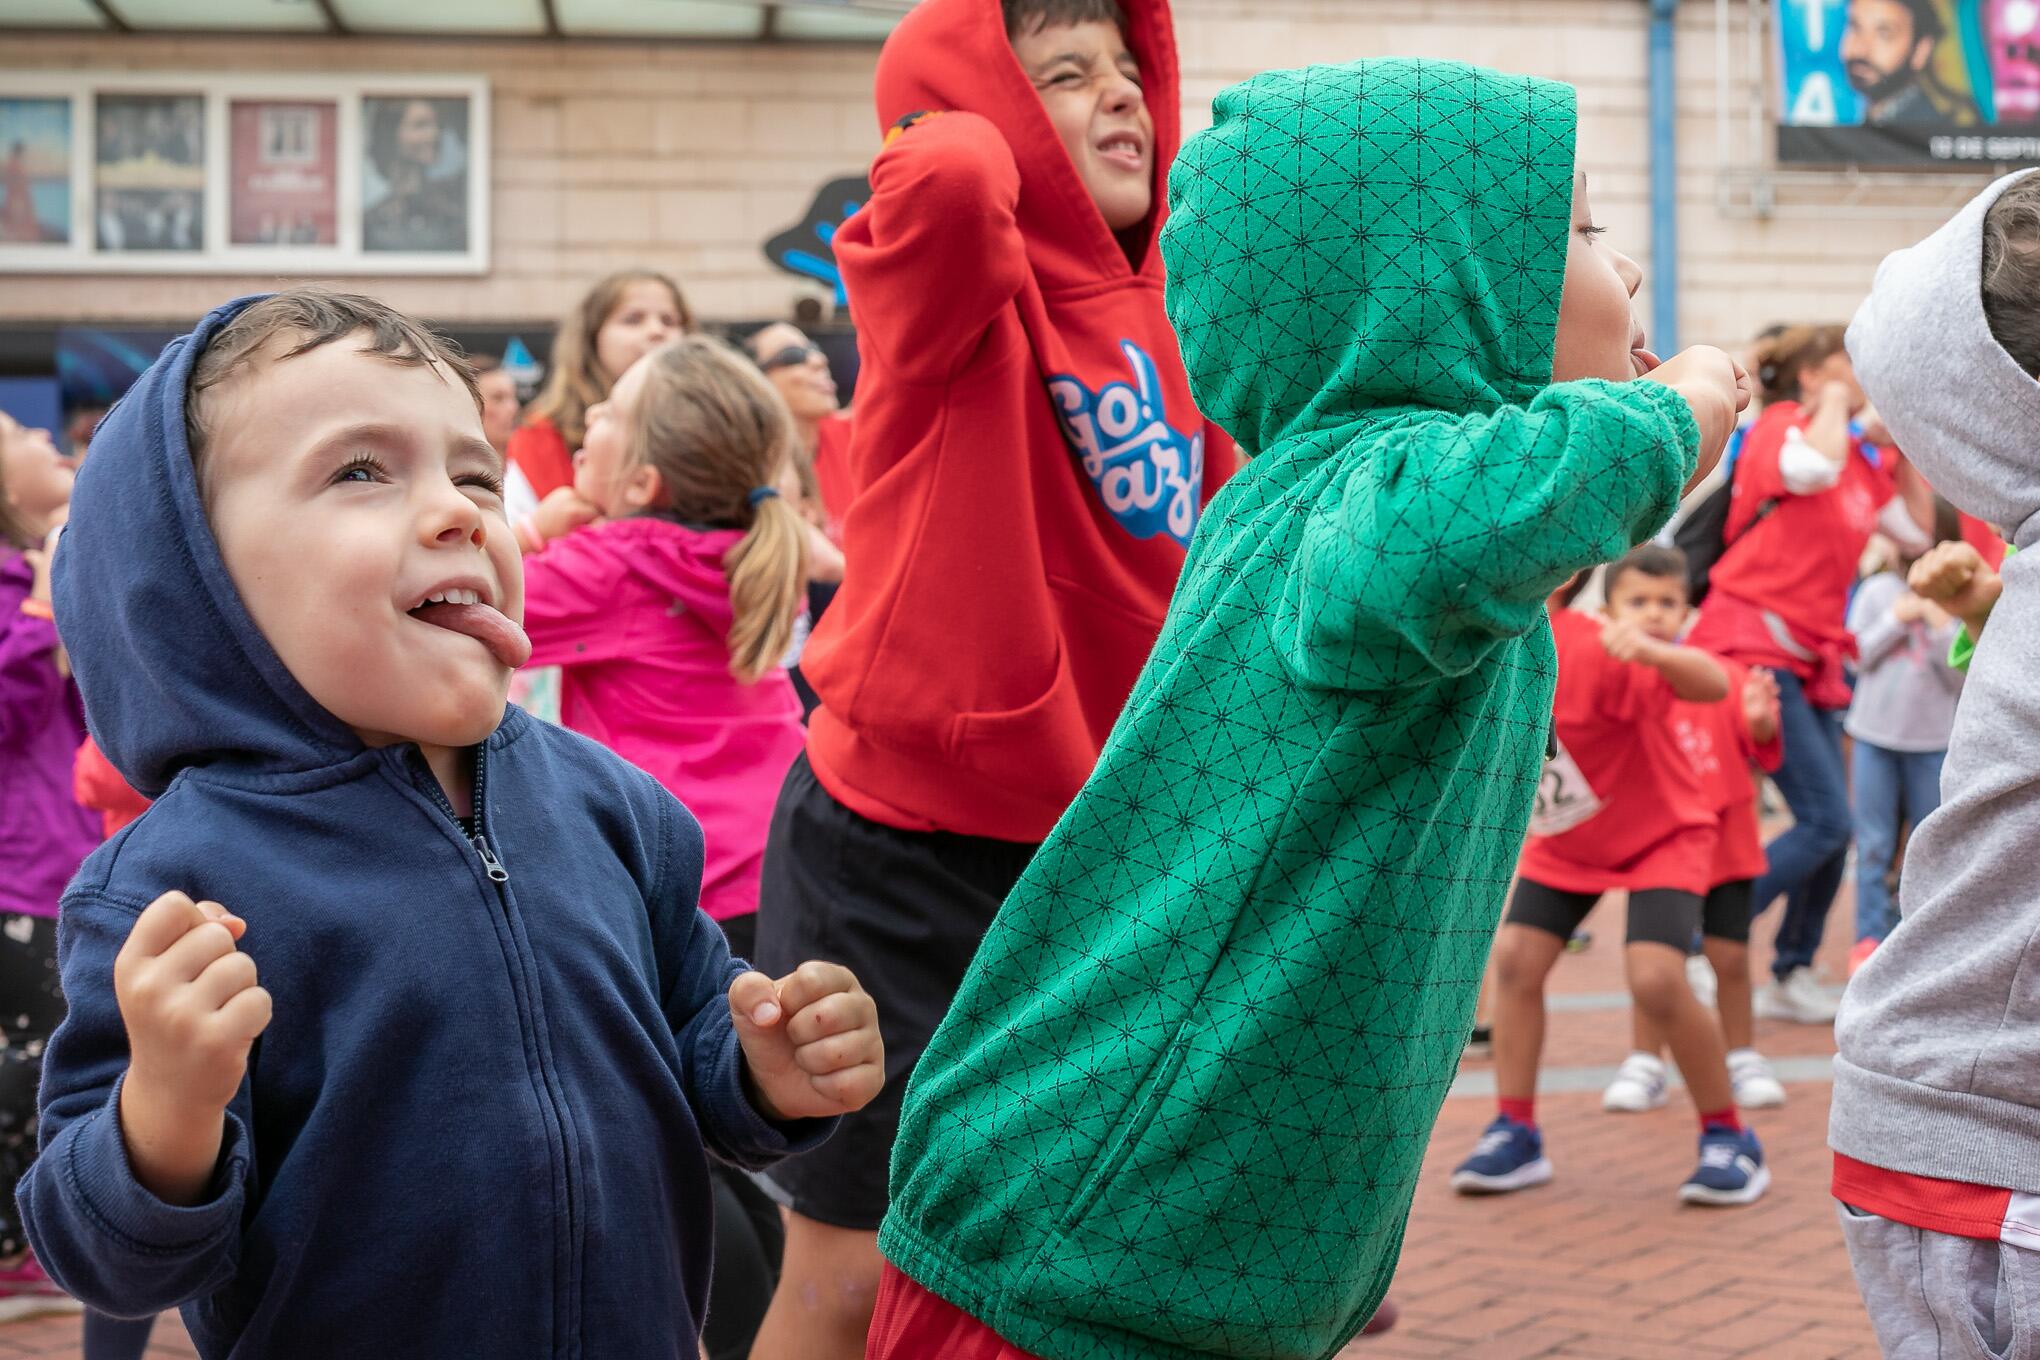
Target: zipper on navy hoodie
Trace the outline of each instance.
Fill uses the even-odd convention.
[[[429,777],[428,790],[439,807],[462,833],[479,855],[486,875],[493,882],[500,885],[508,882],[510,876],[488,843],[483,813],[486,782],[486,746],[475,747],[475,776],[472,802],[474,809],[474,832],[469,834],[463,821],[455,811],[435,776]]]
[[[434,775],[427,769],[427,788],[436,804],[477,853],[487,876],[496,887],[499,904],[507,911],[508,903],[504,887],[509,881],[509,873],[493,851],[486,836],[486,810],[487,743],[474,747],[473,830],[470,834]],[[549,1079],[541,1072],[538,1090],[561,1129],[562,1141],[561,1171],[565,1188],[565,1219],[570,1252],[578,1259],[579,1250],[575,1187],[570,1156],[566,1155],[569,1142],[566,1136],[572,1122],[564,1104],[552,1095]],[[567,1301],[572,1315],[579,1316],[573,1300]]]

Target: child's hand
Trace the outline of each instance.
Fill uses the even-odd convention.
[[[68,508],[58,513],[56,524],[48,532],[40,548],[24,549],[21,556],[31,569],[32,579],[29,597],[46,605],[52,600],[51,566]]]
[[[1604,650],[1611,658],[1619,662],[1648,664],[1649,660],[1662,645],[1630,623],[1610,620],[1603,624],[1600,640]]]
[[[1908,578],[1909,587],[1919,598],[1937,605],[1963,621],[1973,641],[1979,638],[1983,627],[2003,590],[2002,577],[1988,567],[1975,547],[1960,540],[1938,544],[1914,564]]]
[[[754,1102],[761,1114],[776,1121],[833,1116],[860,1109],[876,1096],[884,1082],[883,1051],[874,1002],[846,967],[812,960],[776,982],[756,971],[743,974],[732,983],[728,994]]]
[[[1972,587],[1979,575],[1988,574],[1988,569],[1978,551],[1966,541],[1955,540],[1938,544],[1914,563],[1908,575],[1908,584],[1912,592],[1922,598],[1951,606]]]
[[[531,526],[541,539],[549,542],[601,517],[600,509],[580,496],[570,485],[549,492],[530,519]]]
[[[1767,744],[1776,737],[1781,720],[1780,691],[1774,674],[1765,668],[1753,668],[1748,674],[1741,696],[1745,726],[1759,745]]]
[[[195,1203],[210,1178],[218,1154],[223,1112],[244,1079],[250,1048],[272,1018],[271,997],[258,983],[254,961],[236,948],[246,924],[215,902],[196,903],[183,892],[168,892],[139,915],[114,963],[114,988],[129,1042],[130,1059],[119,1112],[134,1174],[150,1191],[173,1203]]]
[[[1715,468],[1740,415],[1752,398],[1752,382],[1743,367],[1724,351],[1708,346],[1694,346],[1675,355],[1640,380],[1669,386],[1687,400],[1700,430],[1699,463],[1686,488],[1690,490]]]
[[[1915,593],[1909,591],[1895,599],[1891,607],[1892,616],[1901,623],[1909,624],[1920,620],[1928,603],[1923,597]]]

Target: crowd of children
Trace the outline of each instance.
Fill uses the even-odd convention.
[[[1787,1099],[1755,1041],[1756,1017],[1825,1024],[1838,1006],[1811,966],[1854,846],[1859,972],[1838,1028],[1834,1183],[1857,1272],[1887,1348],[1974,1303],[1979,1254],[2004,1244],[1991,1327],[2019,1330],[2040,1136],[2026,1065],[2023,841],[2032,787],[2015,742],[2035,638],[2001,539],[2040,521],[2040,483],[2022,458],[2040,417],[2040,178],[2008,178],[1883,274],[1855,327],[1773,327],[1746,365],[1705,346],[1660,361],[1633,318],[1642,273],[1594,223],[1568,87],[1449,62],[1384,60],[1266,73],[1218,95],[1214,125],[1179,148],[1176,56],[1166,0],[923,0],[880,57],[871,199],[833,241],[860,333],[854,413],[810,336],[785,322],[711,339],[671,277],[634,269],[597,281],[561,326],[537,400],[377,300],[306,285],[223,304],[163,352],[76,460],[0,415],[0,1293],[84,1301],[90,1360],[138,1355],[155,1311],[179,1306],[203,1356],[350,1353],[1018,1360],[1321,1356],[1394,1320],[1385,1302],[1430,1131],[1457,1070],[1487,963],[1498,1111],[1452,1186],[1497,1195],[1553,1178],[1535,1108],[1549,975],[1605,893],[1624,891],[1633,1049],[1602,1098],[1613,1112],[1665,1105],[1672,1058],[1699,1120],[1685,1203],[1749,1205],[1772,1176],[1747,1112]],[[1705,555],[1670,547],[1667,524],[1721,464],[1721,489]],[[1751,920],[1783,898],[1770,986],[1751,987]],[[1763,776],[1793,821],[1765,843]]]

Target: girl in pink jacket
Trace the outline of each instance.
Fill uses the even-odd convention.
[[[606,401],[590,408],[572,487],[555,490],[525,524],[526,626],[534,647],[530,664],[562,666],[561,722],[609,747],[653,775],[685,803],[701,825],[707,842],[701,907],[722,925],[740,956],[751,953],[765,833],[779,788],[803,741],[800,705],[783,665],[804,595],[809,526],[776,489],[791,448],[792,427],[782,400],[755,368],[718,341],[695,335],[646,354],[622,375]]]

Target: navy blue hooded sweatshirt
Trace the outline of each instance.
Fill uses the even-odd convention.
[[[512,710],[476,755],[477,836],[466,835],[413,746],[369,749],[298,686],[246,614],[204,518],[185,436],[185,391],[197,353],[248,300],[220,308],[166,351],[100,427],[55,565],[55,602],[95,738],[118,769],[157,805],[88,859],[61,902],[58,958],[71,1011],[46,1049],[38,1158],[19,1191],[29,1239],[49,1275],[92,1307],[131,1317],[178,1305],[203,1357],[694,1357],[711,1266],[708,1152],[752,1168],[819,1141],[829,1123],[769,1124],[748,1103],[726,990],[739,971],[714,923],[697,910],[703,842],[695,820],[651,778],[595,744]],[[228,1113],[222,1155],[204,1203],[176,1208],[153,1197],[130,1172],[115,1109],[128,1049],[112,983],[113,961],[141,909],[172,888],[221,902],[249,923],[243,941],[275,1006]]]

